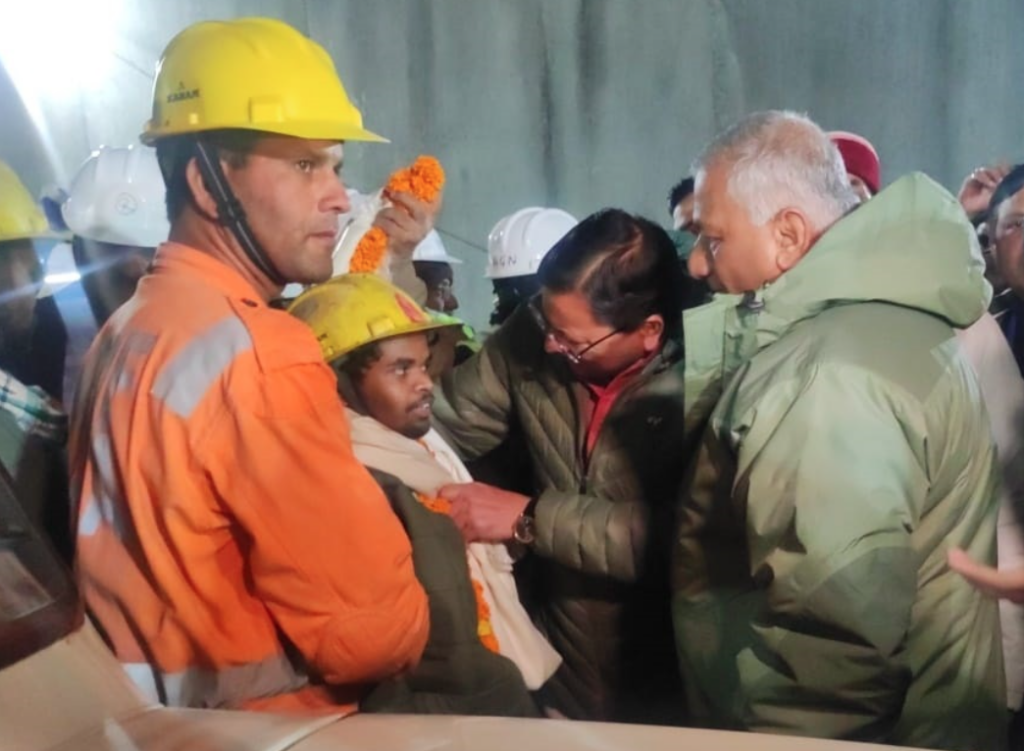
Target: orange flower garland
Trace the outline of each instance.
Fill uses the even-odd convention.
[[[390,177],[385,187],[385,193],[406,192],[427,203],[432,203],[438,198],[445,182],[445,173],[439,161],[432,156],[419,156],[411,166],[394,172]],[[372,227],[361,239],[355,250],[349,266],[350,273],[376,273],[380,268],[386,255],[388,240],[386,233],[378,227]]]
[[[438,497],[436,498],[429,498],[417,493],[416,496],[420,503],[430,510],[436,513],[447,515],[451,515],[451,503],[446,499]]]
[[[350,273],[375,273],[380,267],[386,253],[388,240],[386,233],[380,227],[371,227],[361,239],[357,246],[350,263],[349,269]]]
[[[477,634],[482,644],[489,650],[495,653],[500,652],[497,638],[493,631],[493,629],[490,619],[491,614],[489,605],[486,600],[484,594],[482,584],[475,580],[471,580],[477,605],[478,623]]]
[[[472,585],[476,602],[478,624],[477,629],[477,635],[483,645],[489,650],[495,653],[499,653],[499,644],[491,623],[491,611],[484,594],[482,584],[476,580],[471,578]],[[415,492],[416,499],[429,510],[438,513],[450,515],[451,511],[451,505],[449,501],[440,497],[430,498]]]

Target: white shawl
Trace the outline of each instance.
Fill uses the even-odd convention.
[[[472,543],[467,546],[467,558],[472,578],[481,583],[491,614],[491,623],[501,653],[519,667],[528,688],[535,691],[556,671],[562,659],[534,625],[520,602],[512,571],[513,561],[504,544]],[[436,431],[432,430],[418,442],[389,429],[374,419],[347,408],[355,456],[365,465],[395,476],[414,491],[432,498],[444,484],[473,482],[471,475],[454,451]]]

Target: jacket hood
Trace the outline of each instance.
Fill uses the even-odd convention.
[[[801,261],[794,268],[760,292],[750,296],[746,305],[756,308],[763,305],[758,326],[761,347],[779,337],[794,324],[836,305],[875,301],[916,309],[942,318],[955,328],[968,327],[987,310],[992,289],[984,277],[984,263],[974,230],[956,199],[923,173],[913,173],[902,178],[829,228]]]

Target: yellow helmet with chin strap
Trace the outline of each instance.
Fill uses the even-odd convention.
[[[382,137],[363,128],[361,112],[352,104],[326,50],[286,23],[269,18],[244,18],[235,20],[198,22],[182,31],[168,44],[158,65],[153,94],[152,118],[147,122],[140,140],[149,145],[164,137],[224,129],[246,129],[316,140],[387,142]]]
[[[0,160],[0,242],[11,240],[56,237],[57,233],[53,232],[45,215],[26,187],[10,166]]]
[[[321,46],[282,21],[264,18],[245,18],[228,21],[210,21],[193,24],[171,39],[159,63],[154,85],[152,115],[140,137],[144,144],[156,145],[166,179],[171,159],[194,158],[204,181],[217,206],[217,222],[228,227],[247,257],[272,284],[283,286],[293,280],[285,277],[253,232],[243,207],[224,175],[217,150],[210,142],[209,132],[239,129],[311,140],[342,141],[387,141],[363,127],[361,113],[351,102],[327,52]],[[174,137],[184,137],[175,157],[160,155],[161,145]]]
[[[406,293],[373,274],[346,274],[311,288],[296,298],[288,308],[289,312],[306,323],[313,331],[320,345],[324,359],[330,363],[367,344],[399,336],[445,328],[459,323],[434,320]]]

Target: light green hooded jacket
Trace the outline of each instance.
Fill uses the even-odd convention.
[[[984,313],[991,294],[971,226],[953,197],[923,175],[909,175],[828,229],[801,263],[740,306],[756,322],[745,338],[745,355],[718,401],[698,453],[692,485],[683,498],[673,558],[673,619],[691,710],[703,725],[947,749],[994,751],[1005,747],[1005,701],[997,606],[948,569],[945,553],[956,545],[989,564],[995,562],[996,467],[987,414],[974,376],[952,330],[970,325]]]

